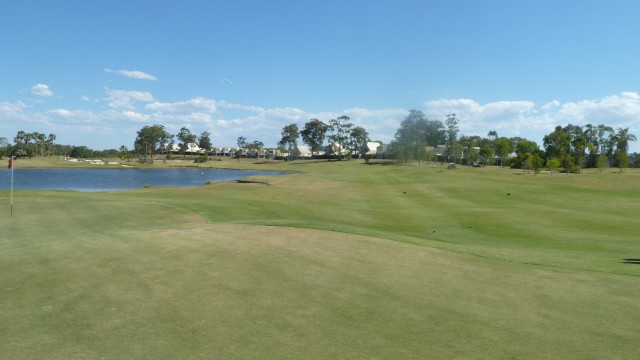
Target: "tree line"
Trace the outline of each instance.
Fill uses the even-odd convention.
[[[538,171],[545,167],[552,171],[559,170],[578,173],[584,168],[617,167],[621,169],[628,167],[640,167],[640,157],[637,153],[629,154],[629,143],[638,139],[625,128],[615,129],[607,125],[577,125],[557,126],[554,131],[544,136],[542,149],[536,142],[520,137],[500,137],[494,129],[485,136],[458,136],[460,120],[455,113],[447,115],[444,121],[428,119],[422,111],[410,110],[408,115],[401,123],[391,143],[384,145],[378,156],[402,162],[440,161],[447,163],[508,166]],[[14,139],[14,145],[10,145],[6,138],[0,136],[0,156],[11,155],[21,157],[61,155],[80,158],[99,157],[119,157],[126,160],[136,155],[143,161],[152,161],[155,154],[162,153],[170,157],[176,151],[183,154],[189,152],[191,144],[195,144],[206,153],[210,153],[213,147],[209,132],[205,131],[198,135],[183,126],[176,135],[168,133],[163,125],[156,124],[142,127],[137,133],[132,150],[123,145],[118,149],[95,151],[85,146],[60,145],[55,143],[56,135],[33,132],[18,131]],[[294,123],[283,126],[277,149],[288,157],[295,157],[299,139],[308,146],[312,156],[322,154],[340,159],[347,159],[366,152],[366,145],[370,140],[368,132],[362,127],[353,125],[348,116],[344,115],[332,119],[327,123],[315,118],[310,119],[301,129]],[[242,135],[237,141],[238,148],[248,150],[253,153],[258,153],[265,147],[261,141],[248,142]]]
[[[14,144],[12,147],[6,138],[0,137],[0,156],[11,155],[21,157],[44,156],[52,155],[56,150],[55,146],[56,134],[46,134],[38,132],[26,132],[20,129],[14,138]]]
[[[284,126],[281,132],[281,138],[278,144],[278,150],[288,157],[295,157],[299,139],[308,146],[313,157],[321,153],[334,155],[341,159],[348,159],[354,154],[360,153],[369,138],[367,131],[361,127],[352,125],[348,116],[344,115],[331,120],[327,124],[315,118],[304,124],[302,131],[295,123]],[[199,135],[194,134],[184,126],[176,136],[168,133],[163,125],[156,125],[146,126],[139,130],[134,145],[134,151],[150,161],[155,154],[161,153],[170,154],[177,147],[181,153],[186,154],[189,148],[189,144],[195,144],[207,154],[212,150],[212,144],[209,132],[204,132]],[[246,137],[242,136],[237,139],[237,145],[239,149],[245,149],[257,153],[264,148],[263,142],[256,140],[248,143]],[[129,149],[123,146],[119,149],[121,154],[129,153]],[[325,147],[325,139],[328,143]]]
[[[312,157],[321,153],[333,155],[339,159],[347,159],[356,154],[360,154],[364,149],[367,142],[370,141],[368,132],[362,127],[353,125],[348,116],[344,115],[330,120],[328,125],[315,117],[305,124],[303,129],[299,130],[298,125],[293,123],[284,127],[281,132],[281,139],[278,145],[285,149],[289,157],[296,155],[295,150],[297,146],[298,139],[301,138],[303,143],[308,145]],[[325,138],[328,142],[328,146],[324,145]]]
[[[566,126],[557,126],[553,132],[544,136],[542,149],[536,142],[520,137],[499,137],[495,130],[489,131],[486,137],[476,136],[457,136],[459,129],[458,124],[459,120],[455,114],[447,115],[445,122],[427,119],[424,113],[418,110],[411,110],[396,132],[394,140],[388,145],[391,156],[397,160],[406,162],[428,160],[465,164],[498,165],[537,171],[547,166],[551,171],[559,170],[579,173],[582,168],[617,167],[621,170],[631,165],[635,167],[640,166],[639,156],[635,153],[629,155],[629,142],[637,140],[635,135],[629,133],[629,128],[619,128],[615,130],[607,125],[591,125],[579,126],[570,124]],[[438,149],[443,150],[438,155]]]
[[[36,132],[30,132],[19,130],[13,140],[12,145],[6,137],[0,137],[0,158],[7,156],[14,156],[19,158],[44,156],[65,156],[77,158],[96,158],[103,157],[105,158],[118,156],[118,151],[114,149],[100,150],[94,150],[84,146],[65,145],[56,143],[57,136],[54,134],[47,134]]]

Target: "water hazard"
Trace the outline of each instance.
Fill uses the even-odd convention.
[[[209,182],[220,182],[237,180],[250,176],[273,176],[285,174],[287,172],[269,171],[209,169],[191,168],[193,169],[14,169],[13,176],[13,190],[69,190],[85,192],[111,191],[130,190],[147,186],[156,187],[195,187],[204,185]],[[0,190],[9,190],[11,186],[11,170],[1,170],[0,175]]]

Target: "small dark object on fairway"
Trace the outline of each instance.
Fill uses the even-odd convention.
[[[640,265],[640,259],[634,258],[625,258],[627,259],[623,259],[623,263],[626,264],[633,264]]]
[[[507,192],[507,196],[510,196],[512,194],[508,193]]]
[[[406,194],[406,191],[403,191],[403,194]]]
[[[432,234],[436,232],[434,229],[431,233],[432,233]]]

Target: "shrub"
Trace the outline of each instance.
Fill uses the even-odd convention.
[[[194,159],[194,163],[204,163],[208,161],[210,159],[207,156],[203,155],[202,155]]]

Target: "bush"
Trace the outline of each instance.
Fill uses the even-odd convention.
[[[203,155],[201,155],[194,159],[194,163],[205,163],[210,159],[207,156]]]

